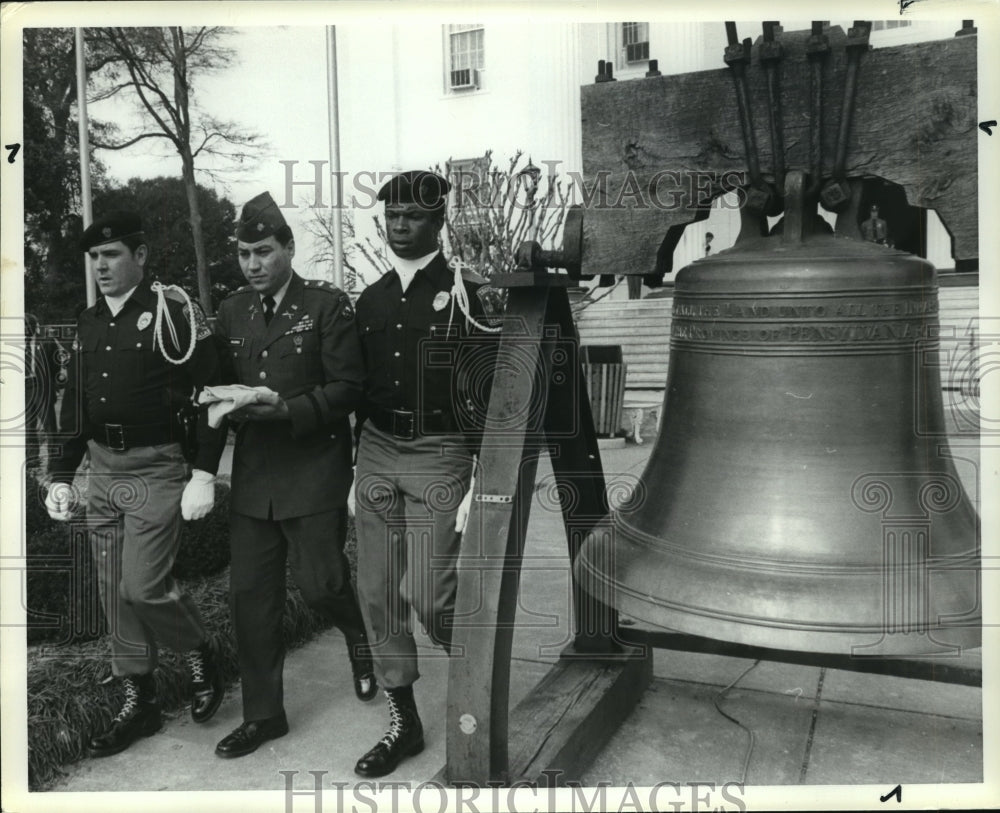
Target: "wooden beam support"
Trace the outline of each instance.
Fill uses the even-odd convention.
[[[982,683],[981,650],[974,650],[956,656],[899,658],[867,657],[778,649],[741,644],[687,634],[633,627],[625,627],[619,635],[635,647],[666,649],[810,666],[980,687]]]
[[[458,586],[449,673],[446,780],[481,786],[510,780],[508,722],[510,662],[522,557],[539,455],[550,451],[567,535],[570,566],[587,532],[608,513],[604,478],[588,398],[580,372],[579,347],[563,279],[552,276],[553,287],[544,284],[548,277],[535,269],[536,287],[510,286],[482,445],[473,504],[458,560]],[[584,594],[574,580],[574,654],[621,658],[616,636],[617,615],[611,607]],[[621,666],[576,665],[573,678],[553,678],[558,686],[581,679],[588,687],[579,699],[588,721],[594,708],[614,708],[602,735],[608,736],[622,719],[619,680],[638,686],[635,667]],[[603,740],[591,731],[597,749]],[[558,689],[570,698],[572,690]]]
[[[549,288],[511,288],[507,306],[507,320],[501,337],[481,451],[473,502],[460,553],[452,655],[450,659],[447,725],[447,780],[482,785],[506,778],[510,658],[522,554],[538,457],[543,450],[527,446],[529,428],[538,433],[542,413],[532,409],[534,385],[539,362]]]
[[[720,24],[719,70],[596,84],[582,87],[582,134],[585,217],[584,273],[648,274],[655,270],[658,250],[670,227],[693,221],[723,188],[743,183],[747,170],[730,69],[721,66],[724,40]],[[878,177],[904,187],[909,205],[935,209],[954,239],[954,256],[961,261],[978,257],[978,175],[977,36],[962,36],[951,39],[875,49],[861,55],[852,125],[847,143],[846,170],[847,177]],[[809,169],[809,74],[805,54],[806,32],[782,32],[780,39],[786,55],[781,63],[785,166],[789,169]],[[832,172],[847,63],[844,32],[835,26],[827,31],[831,50],[823,81],[823,173]],[[761,170],[766,180],[772,181],[774,165],[766,106],[766,73],[758,63],[759,45],[747,70]]]
[[[538,786],[560,786],[571,781],[578,781],[622,722],[634,709],[652,678],[652,656],[648,649],[627,648],[617,655],[599,659],[570,647],[533,690],[512,712],[510,723],[510,777],[512,781],[529,783]]]

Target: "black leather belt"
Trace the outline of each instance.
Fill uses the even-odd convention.
[[[370,406],[368,416],[376,427],[397,439],[412,440],[418,437],[459,433],[460,430],[452,414],[441,411],[423,412],[404,410],[388,410]]]
[[[94,440],[112,451],[125,451],[131,448],[164,444],[179,441],[177,434],[169,424],[124,425],[120,424],[97,424],[94,428]]]

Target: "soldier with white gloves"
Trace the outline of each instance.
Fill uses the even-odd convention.
[[[192,719],[205,723],[218,709],[224,689],[204,624],[195,605],[173,580],[171,571],[180,542],[181,520],[205,517],[213,508],[217,459],[226,439],[223,430],[209,428],[204,411],[196,417],[196,427],[186,427],[179,417],[200,388],[220,381],[219,352],[200,308],[178,289],[144,279],[148,250],[138,214],[118,210],[96,220],[84,233],[80,246],[89,256],[101,297],[79,316],[68,381],[61,409],[61,428],[70,436],[50,461],[52,479],[45,505],[54,520],[70,520],[75,506],[72,480],[86,451],[91,461],[86,508],[103,607],[112,638],[112,671],[122,682],[125,702],[109,728],[90,739],[89,754],[103,757],[124,750],[139,737],[153,734],[163,725],[153,677],[159,644],[185,653],[193,681]],[[191,477],[184,447],[194,434],[197,442]]]

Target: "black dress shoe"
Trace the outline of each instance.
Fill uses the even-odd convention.
[[[218,756],[225,758],[233,758],[243,756],[253,752],[266,741],[284,736],[289,730],[285,714],[279,716],[260,720],[245,722],[230,734],[218,743],[215,752]]]
[[[380,777],[392,773],[403,759],[421,752],[424,747],[422,724],[418,716],[411,687],[385,690],[390,712],[390,728],[379,742],[358,761],[354,772],[363,777]]]
[[[224,683],[210,644],[206,642],[196,649],[187,654],[187,662],[191,673],[192,685],[192,693],[191,716],[194,722],[201,723],[208,721],[217,711],[224,696]]]
[[[355,693],[359,700],[369,701],[377,695],[378,687],[374,672],[371,651],[366,636],[362,635],[358,641],[348,643],[348,650],[351,666]]]
[[[132,676],[124,676],[123,681],[125,699],[122,708],[107,730],[91,738],[88,743],[87,752],[91,757],[102,757],[120,753],[141,737],[151,736],[160,730],[162,726],[161,707],[154,694],[150,695],[150,691],[140,692],[139,680]],[[151,676],[141,676],[149,681],[149,687],[153,686]]]

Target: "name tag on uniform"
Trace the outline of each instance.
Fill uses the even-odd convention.
[[[244,338],[237,338],[229,337],[229,344],[233,346],[237,346],[241,347],[244,346],[245,340]]]

